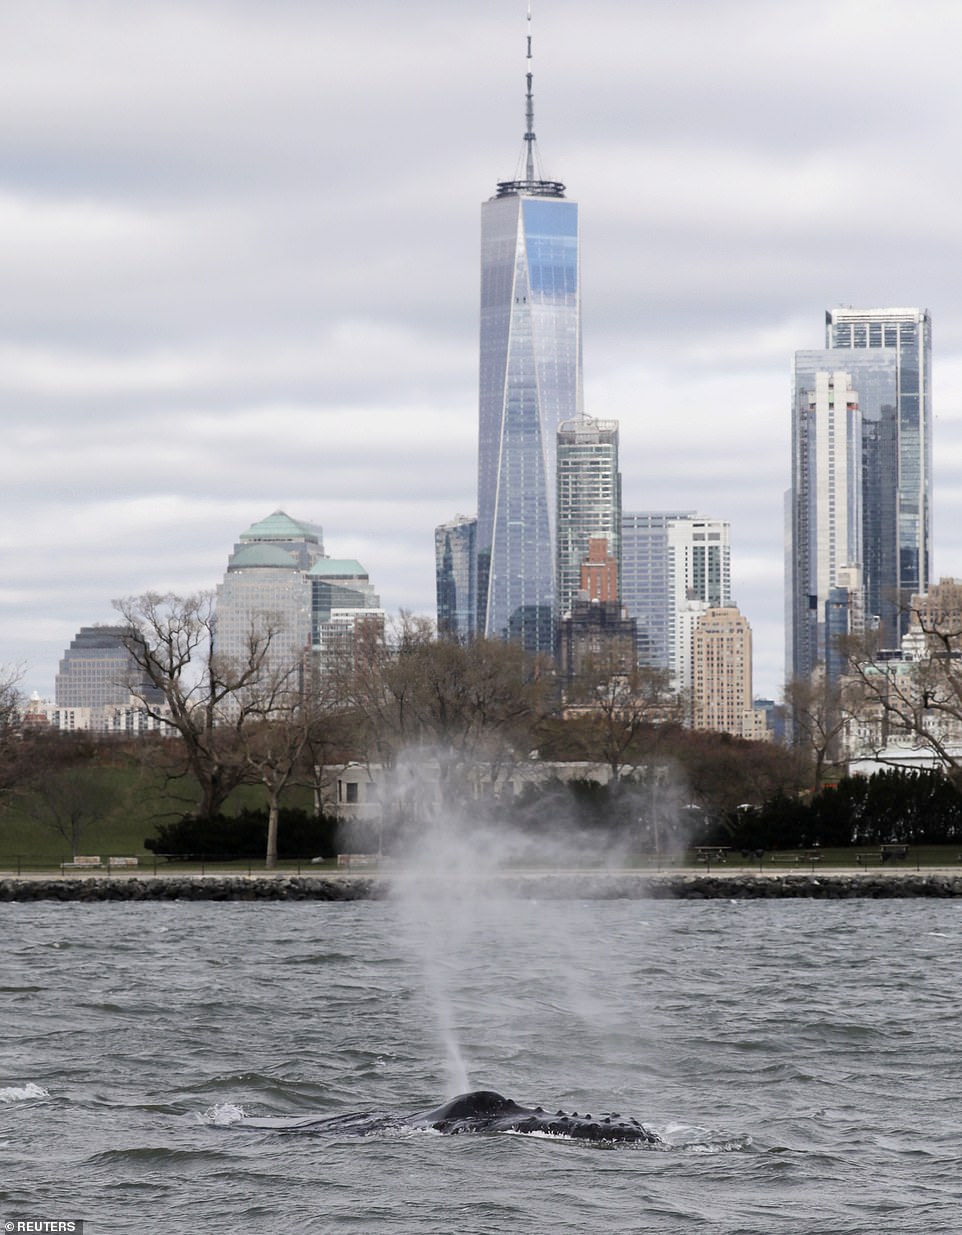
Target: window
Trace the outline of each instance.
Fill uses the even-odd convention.
[[[338,800],[343,803],[358,803],[359,799],[359,782],[346,782],[340,779],[338,782]]]

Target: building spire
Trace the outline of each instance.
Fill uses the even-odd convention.
[[[532,16],[530,0],[527,7],[526,64],[525,125],[523,156],[523,172],[520,178],[498,183],[497,197],[522,194],[540,196],[563,197],[565,186],[559,182],[544,179],[536,165],[536,136],[534,130],[533,69],[532,36]],[[520,166],[516,172],[516,177],[521,171]]]
[[[536,138],[534,130],[533,72],[532,59],[532,35],[531,31],[532,15],[530,1],[527,8],[526,97],[526,131],[524,137],[526,145],[526,181],[534,182],[534,149]]]

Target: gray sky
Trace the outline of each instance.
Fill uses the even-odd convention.
[[[237,534],[278,507],[324,526],[327,553],[361,559],[387,608],[434,613],[433,526],[475,508],[479,205],[516,167],[523,129],[525,0],[271,0],[34,0],[0,5],[0,401],[3,416],[0,540],[0,662],[26,662],[26,687],[50,696],[58,659],[80,625],[112,619],[111,599],[149,589],[187,591],[217,585]],[[755,629],[756,692],[777,694],[783,677],[783,494],[789,480],[790,367],[793,350],[822,346],[824,309],[840,304],[928,306],[935,326],[935,574],[962,574],[962,308],[959,235],[962,6],[948,0],[657,0],[534,0],[536,126],[545,174],[564,180],[581,209],[586,412],[620,420],[625,509],[689,508],[732,522],[734,596]]]

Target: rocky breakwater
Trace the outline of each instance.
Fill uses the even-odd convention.
[[[179,900],[202,901],[341,901],[376,898],[384,893],[383,885],[370,878],[266,876],[190,876],[123,877],[9,878],[0,879],[0,902],[50,900],[65,902],[139,901],[168,901]]]
[[[491,876],[491,884],[498,892],[531,900],[586,899],[763,899],[939,898],[962,897],[962,872],[947,871],[907,873],[833,872],[777,874],[630,871],[616,872],[585,871]],[[344,901],[378,899],[391,895],[391,879],[354,876],[205,876],[48,877],[0,878],[0,902],[48,900],[66,902],[135,901]]]
[[[883,874],[833,872],[813,874],[746,875],[736,874],[715,875],[701,874],[659,876],[652,879],[646,895],[652,898],[675,899],[774,899],[792,898],[841,899],[941,898],[962,897],[962,874],[944,872]]]
[[[799,872],[774,874],[728,871],[718,874],[675,871],[656,873],[634,872],[570,872],[508,877],[500,881],[515,895],[535,899],[760,899],[805,898],[832,899],[869,898],[948,897],[962,896],[962,872],[898,873],[840,872],[807,874]]]

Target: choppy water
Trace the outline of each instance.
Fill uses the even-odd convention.
[[[540,904],[434,899],[406,903],[290,904],[206,903],[1,906],[0,1217],[85,1218],[89,1232],[408,1232],[476,1235],[538,1229],[580,1232],[954,1232],[962,1230],[960,1154],[962,903],[951,901],[556,902]],[[524,1102],[584,1111],[615,1109],[642,1119],[666,1138],[667,1149],[617,1148],[521,1136],[453,1137],[411,1130],[359,1140],[246,1127],[242,1118],[428,1108],[451,1094],[463,1065],[470,1086],[495,1088]]]

